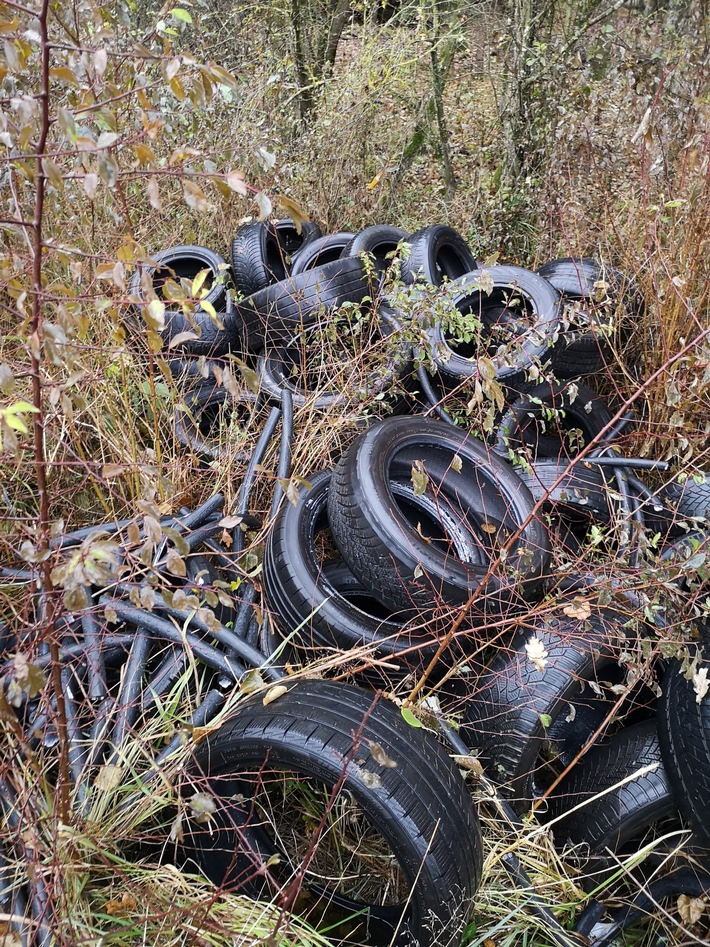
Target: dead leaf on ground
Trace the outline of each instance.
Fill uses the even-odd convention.
[[[591,616],[592,610],[589,601],[582,596],[575,596],[570,604],[564,607],[563,612],[567,617],[574,618],[580,620],[586,620]]]
[[[687,927],[692,927],[699,922],[705,912],[707,901],[706,897],[693,898],[685,894],[681,894],[678,899],[677,908],[682,921]]]
[[[105,903],[104,908],[105,913],[115,917],[125,916],[136,910],[137,903],[134,897],[127,892],[124,892],[120,899],[110,899]]]
[[[268,690],[262,701],[265,706],[275,701],[284,695],[289,689],[284,685],[276,685]]]

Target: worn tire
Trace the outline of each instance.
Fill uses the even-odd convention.
[[[272,226],[264,222],[253,222],[241,226],[237,231],[232,241],[231,252],[232,274],[237,291],[245,298],[273,283],[285,279],[287,274],[285,255],[276,232]]]
[[[373,225],[359,232],[348,244],[343,250],[341,256],[346,257],[351,256],[360,257],[363,253],[371,257],[378,271],[383,272],[390,265],[392,256],[397,250],[400,243],[408,239],[408,233],[401,228],[389,225]]]
[[[559,459],[572,456],[591,443],[611,422],[611,416],[604,401],[594,391],[582,384],[544,382],[536,386],[513,402],[504,413],[498,427],[495,449],[505,457],[509,452],[523,450],[530,460]]]
[[[329,810],[337,817],[340,805],[348,807],[348,818],[385,841],[411,896],[407,906],[398,898],[394,906],[368,909],[366,925],[370,943],[389,944],[401,919],[403,928],[393,943],[409,947],[459,944],[481,876],[482,852],[480,828],[471,797],[457,768],[431,735],[407,726],[396,707],[357,687],[323,680],[304,680],[293,683],[276,701],[264,706],[261,693],[242,702],[235,717],[200,745],[189,768],[197,789],[206,793],[217,807],[207,826],[191,824],[185,838],[191,857],[214,883],[260,895],[268,884],[253,870],[255,864],[263,864],[277,847],[263,823],[249,826],[250,810],[269,800],[263,786],[274,785],[277,770],[289,772],[297,794],[299,777],[312,777],[314,787],[337,788],[339,801]],[[319,875],[319,863],[314,861],[303,883],[317,902],[333,898],[336,904],[354,910],[366,908],[365,898],[335,892],[312,879]],[[269,868],[292,880],[299,865],[289,864],[290,846],[280,853],[282,865]],[[327,852],[329,832],[341,831],[332,820],[319,845]],[[358,870],[358,858],[348,858],[349,869]],[[273,811],[274,820],[283,813]]]
[[[129,284],[129,294],[133,300],[131,326],[137,328],[144,326],[141,311],[149,302],[144,280],[149,282],[157,298],[162,299],[162,288],[168,279],[192,281],[203,269],[209,272],[204,285],[208,290],[204,299],[214,308],[225,327],[219,327],[208,312],[195,303],[191,315],[187,316],[182,310],[166,308],[164,316],[165,326],[160,335],[167,346],[182,333],[191,333],[194,337],[178,343],[172,350],[194,355],[221,356],[233,349],[241,351],[241,335],[235,336],[229,330],[227,323],[232,312],[231,300],[227,292],[226,277],[227,264],[223,257],[207,248],[194,245],[181,245],[158,252],[150,265],[138,267]]]
[[[355,235],[350,232],[338,232],[338,233],[322,236],[311,241],[298,252],[292,263],[291,273],[294,277],[307,271],[336,261],[340,258],[343,251]]]
[[[222,421],[237,411],[243,412],[246,426],[253,422],[253,414],[257,396],[251,391],[243,390],[236,399],[222,387],[215,384],[213,378],[212,383],[208,382],[185,392],[183,398],[187,411],[176,410],[174,421],[175,440],[184,448],[190,450],[205,461],[213,461],[223,457],[228,451],[228,446],[215,432]]]
[[[291,339],[304,329],[313,324],[326,312],[333,310],[345,303],[361,304],[370,294],[370,285],[361,261],[355,258],[337,260],[289,277],[258,292],[235,306],[244,324],[249,327],[248,342],[250,350],[254,352]]]
[[[568,617],[563,612],[564,598],[552,617],[533,614],[526,623],[526,630],[500,651],[476,682],[474,693],[466,703],[461,735],[469,745],[479,750],[492,779],[501,784],[518,808],[524,809],[536,794],[536,787],[545,783],[546,767],[554,765],[551,754],[558,756],[571,748],[563,745],[567,739],[580,748],[594,730],[584,731],[584,722],[591,692],[584,684],[598,679],[616,665],[620,643],[625,637],[617,614],[607,609],[596,610],[586,621]],[[531,661],[525,647],[534,636],[542,644],[547,654],[542,670]],[[576,717],[577,706],[583,711],[579,723]],[[572,714],[576,713],[572,721],[565,723],[564,717]],[[547,759],[540,758],[543,750],[548,750]],[[549,734],[554,729],[554,740]]]
[[[458,340],[450,335],[439,322],[428,332],[428,343],[433,359],[442,377],[456,383],[482,376],[478,360],[483,356],[493,361],[496,381],[512,390],[530,387],[527,376],[532,366],[547,361],[555,344],[560,325],[560,297],[556,290],[543,278],[520,267],[494,266],[460,278],[454,285],[460,290],[453,298],[453,303],[463,316],[471,316],[480,323],[476,335],[469,341]],[[489,293],[479,288],[478,280],[484,273],[492,278],[492,288]],[[498,334],[504,342],[499,345]]]
[[[520,477],[529,489],[536,502],[543,501],[543,509],[549,510],[575,521],[591,521],[604,524],[611,523],[613,516],[613,510],[605,478],[600,468],[593,465],[587,467],[581,464],[570,465],[564,461],[545,461],[535,461],[527,471],[520,471]]]
[[[617,333],[621,342],[628,337],[629,324],[641,319],[645,308],[644,302],[636,283],[617,269],[590,258],[567,257],[550,261],[539,268],[537,272],[546,279],[560,292],[567,307],[562,321],[569,321],[570,327],[563,331],[552,358],[552,369],[559,378],[576,377],[594,373],[605,367],[612,353],[610,337]],[[608,324],[611,316],[610,328],[603,327]]]
[[[655,719],[650,719],[622,729],[607,742],[591,749],[579,762],[550,798],[550,815],[555,818],[587,800],[587,804],[566,816],[553,826],[557,843],[583,846],[590,858],[592,866],[602,868],[608,864],[609,853],[621,855],[623,847],[658,822],[674,815],[677,811],[668,776],[663,765]],[[654,766],[652,770],[629,780],[624,785],[611,789],[617,782],[632,776],[644,766]]]
[[[663,680],[662,696],[658,704],[658,729],[661,752],[678,807],[704,848],[710,847],[710,698],[706,695],[698,702],[693,682],[685,677],[678,662],[672,661]],[[710,660],[706,657],[698,664],[698,669],[710,674]],[[710,639],[706,639],[706,656],[710,651]]]
[[[454,280],[477,269],[477,263],[465,239],[453,228],[443,225],[432,225],[415,232],[406,241],[410,247],[409,257],[402,262],[401,275],[402,281],[410,284],[418,281],[440,286],[445,279]]]
[[[495,552],[495,541],[518,530],[532,510],[532,496],[511,468],[462,431],[426,418],[390,418],[372,426],[349,447],[335,468],[328,503],[329,521],[335,542],[349,567],[385,606],[404,614],[423,609],[431,610],[432,604],[460,605],[480,588]],[[488,607],[510,607],[513,602],[536,594],[549,562],[549,539],[543,523],[533,519],[526,525],[506,558],[506,568],[486,579],[485,600]],[[406,510],[398,504],[389,486],[392,479],[410,479],[414,464],[421,461],[427,478],[423,489],[435,505],[440,495],[466,530],[466,539],[449,536],[450,545],[437,547],[421,536]],[[476,564],[483,550],[485,565]]]
[[[366,587],[355,578],[342,560],[321,561],[316,550],[316,538],[328,529],[327,506],[331,472],[325,471],[309,477],[310,487],[300,486],[296,504],[283,504],[270,531],[265,550],[263,576],[265,600],[285,634],[293,633],[302,646],[318,651],[338,649],[347,652],[363,646],[376,658],[401,665],[397,677],[426,665],[434,655],[438,642],[430,635],[414,631],[372,598]]]
[[[710,515],[710,474],[702,474],[705,478],[703,482],[697,483],[691,475],[682,483],[671,483],[665,486],[659,493],[659,498],[662,502],[671,506],[682,517],[693,517],[709,519]]]
[[[320,228],[314,222],[302,220],[300,234],[292,218],[282,218],[273,225],[279,243],[288,262],[292,264],[297,254],[315,240],[321,236]]]

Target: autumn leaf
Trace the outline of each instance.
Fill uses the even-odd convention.
[[[259,209],[259,220],[266,220],[272,212],[273,208],[272,203],[268,196],[262,192],[256,194],[254,199]]]
[[[369,745],[370,754],[377,764],[385,768],[396,768],[398,763],[389,757],[381,744],[375,741],[371,741]]]
[[[287,217],[291,218],[296,228],[297,233],[301,235],[302,229],[302,224],[310,221],[310,219],[305,211],[303,211],[299,204],[287,197],[282,195],[275,196],[275,203]]]
[[[700,704],[707,694],[710,687],[710,682],[708,679],[708,667],[704,666],[697,671],[693,677],[693,686],[696,697],[696,703]]]
[[[681,894],[678,899],[677,906],[679,914],[683,923],[688,927],[694,926],[702,917],[705,911],[707,904],[707,899],[704,897],[699,897],[693,898],[685,894]]]
[[[193,209],[200,213],[208,211],[208,202],[205,194],[198,184],[188,179],[184,179],[182,183],[183,185],[183,194],[186,204]]]
[[[127,916],[133,913],[137,907],[137,903],[134,897],[127,892],[124,892],[120,900],[116,899],[109,899],[104,906],[104,912],[109,915],[119,917]]]
[[[104,792],[110,792],[116,788],[121,782],[123,770],[121,766],[107,763],[102,765],[95,779],[95,788]]]
[[[580,620],[585,620],[589,618],[592,612],[591,606],[588,600],[581,596],[575,596],[570,604],[564,607],[563,612],[567,617],[574,618]]]
[[[173,575],[179,577],[186,577],[186,566],[185,562],[176,549],[170,548],[167,555],[166,562],[167,571]]]
[[[529,659],[540,672],[543,672],[546,666],[548,654],[542,641],[533,635],[525,644],[525,649]]]
[[[412,466],[411,479],[414,490],[414,494],[418,496],[423,494],[427,487],[429,480],[428,476],[425,472],[423,462],[420,460],[415,460]]]
[[[226,174],[226,182],[229,188],[236,193],[242,196],[246,196],[248,193],[248,189],[245,181],[244,174],[240,171],[234,171]]]
[[[269,689],[262,700],[263,705],[267,705],[277,700],[281,697],[289,690],[285,685],[275,685]]]

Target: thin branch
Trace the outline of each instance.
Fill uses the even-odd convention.
[[[43,0],[37,20],[40,35],[41,75],[40,112],[40,131],[36,152],[35,211],[33,225],[32,311],[29,340],[32,384],[32,399],[36,412],[33,416],[33,435],[34,461],[38,498],[38,544],[40,555],[49,548],[50,524],[47,479],[47,464],[44,442],[44,419],[41,369],[43,305],[42,292],[42,230],[46,179],[43,169],[43,159],[50,126],[49,109],[49,59],[48,16],[49,0]],[[56,705],[56,724],[59,754],[58,793],[58,818],[65,823],[69,823],[70,809],[70,771],[69,767],[66,710],[61,679],[61,668],[56,623],[56,593],[51,577],[51,564],[48,557],[41,564],[42,584],[46,599],[46,620],[44,629],[49,642],[51,661],[51,679]]]

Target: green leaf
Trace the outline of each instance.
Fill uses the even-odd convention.
[[[192,19],[191,14],[186,10],[182,8],[175,8],[170,11],[171,15],[178,20],[187,24],[192,24]]]
[[[193,297],[197,297],[210,271],[209,268],[205,268],[198,273],[193,280],[191,288],[191,294]]]
[[[548,714],[543,714],[539,715],[540,722],[545,729],[549,729],[552,724],[552,717]]]
[[[414,490],[414,494],[418,496],[422,495],[426,490],[429,480],[424,468],[422,460],[415,460],[412,466],[411,480]]]
[[[416,728],[420,728],[423,726],[421,722],[408,707],[403,707],[400,708],[401,715],[405,722],[411,726]]]

